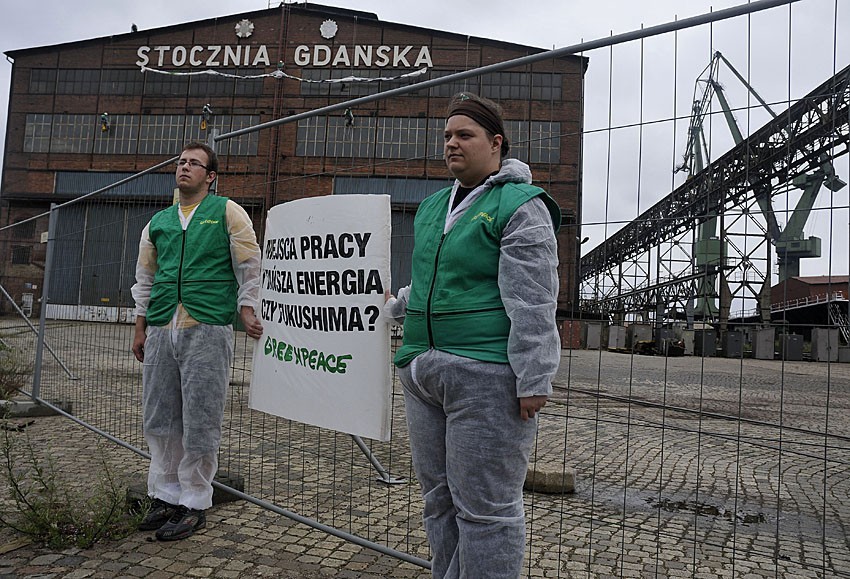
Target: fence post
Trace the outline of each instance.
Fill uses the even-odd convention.
[[[40,391],[42,364],[43,353],[45,344],[46,324],[46,312],[49,296],[49,288],[53,257],[54,237],[56,230],[57,211],[55,203],[51,203],[48,225],[48,231],[47,242],[40,311],[39,330],[37,335],[37,339],[33,380],[32,395],[34,399],[40,398]]]

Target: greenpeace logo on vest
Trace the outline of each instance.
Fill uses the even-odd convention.
[[[433,66],[428,46],[422,46],[416,53],[413,46],[386,46],[357,45],[353,47],[343,45],[333,48],[329,46],[317,44],[312,47],[305,45],[300,45],[295,48],[294,57],[294,64],[300,66],[363,67],[418,68],[424,66],[429,68]]]
[[[200,225],[209,224],[218,224],[219,222],[219,220],[206,219],[204,220],[199,222]]]
[[[140,46],[137,50],[138,59],[135,64],[140,67],[148,66],[153,58],[153,65],[161,67],[167,65],[178,67],[187,66],[212,68],[222,66],[270,66],[270,60],[266,45],[253,46],[247,45],[228,46],[218,45],[209,46]]]
[[[485,212],[480,212],[473,217],[472,217],[471,221],[474,221],[480,218],[484,219],[489,222],[492,223],[495,219],[487,213]]]

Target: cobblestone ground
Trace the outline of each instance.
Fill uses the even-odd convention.
[[[850,520],[850,443],[847,436],[850,399],[850,366],[820,363],[634,356],[622,353],[565,350],[553,397],[542,416],[534,460],[550,469],[577,469],[574,494],[525,493],[528,522],[527,577],[850,577],[850,548],[846,526]],[[366,442],[384,469],[405,480],[395,486],[377,482],[376,471],[349,436],[277,419],[248,409],[248,353],[242,340],[235,368],[220,469],[244,478],[246,492],[289,511],[425,560],[429,554],[420,523],[421,500],[411,475],[401,396],[394,395],[393,440],[389,443]],[[243,500],[215,505],[209,512],[207,529],[188,540],[171,544],[152,541],[149,533],[136,533],[124,540],[101,543],[90,549],[58,552],[24,543],[8,529],[0,530],[0,577],[429,577],[424,568],[340,539]],[[54,324],[47,335],[50,344],[77,379],[71,380],[47,352],[42,397],[71,403],[75,415],[141,449],[139,368],[128,353],[129,327],[117,325]],[[48,452],[76,484],[87,484],[103,455],[110,466],[136,482],[144,478],[145,460],[63,417],[39,418],[24,431],[35,446]],[[32,339],[8,326],[0,331],[4,341],[27,352]]]

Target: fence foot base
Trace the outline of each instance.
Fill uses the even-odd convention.
[[[0,400],[0,416],[8,418],[23,418],[32,417],[55,416],[60,413],[40,403],[30,400]],[[49,402],[63,411],[68,413],[72,413],[72,403],[63,401],[51,401]]]

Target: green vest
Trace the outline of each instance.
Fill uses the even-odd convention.
[[[157,251],[157,270],[154,277],[146,319],[149,325],[166,326],[173,316],[178,304],[182,303],[190,315],[199,322],[214,325],[230,325],[235,318],[237,291],[237,284],[231,262],[230,243],[225,214],[227,198],[207,194],[196,209],[186,230],[182,228],[176,204],[154,215],[149,225],[149,236]]]
[[[405,366],[421,353],[431,348],[486,362],[507,363],[507,346],[510,323],[498,288],[498,273],[502,232],[517,209],[532,198],[541,196],[550,211],[556,232],[560,224],[560,212],[555,201],[540,188],[520,183],[507,183],[495,187],[476,199],[449,231],[442,235],[452,188],[439,191],[422,202],[415,216],[411,290],[405,316],[403,344],[394,358],[395,365]]]

